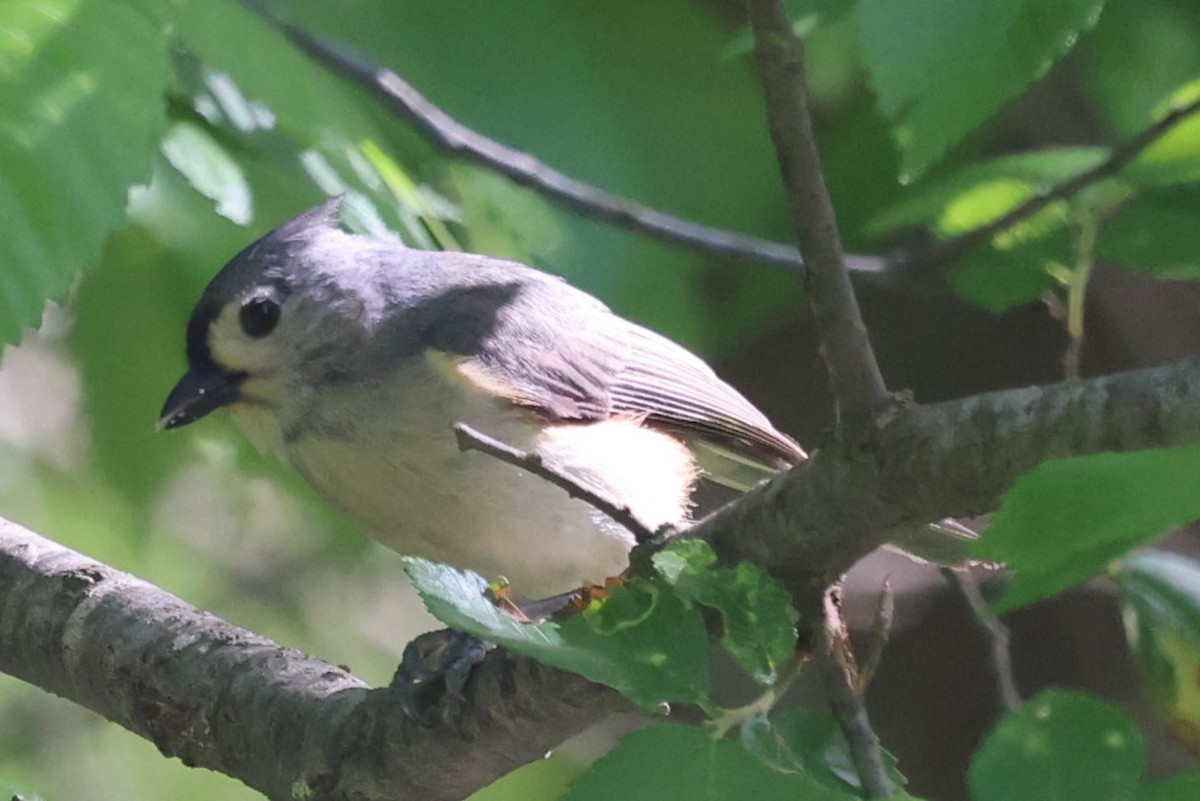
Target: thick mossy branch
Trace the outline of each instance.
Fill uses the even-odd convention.
[[[159,589],[42,538],[14,524],[0,520],[0,670],[87,707],[154,743],[164,755],[230,775],[274,799],[460,799],[520,765],[533,761],[606,714],[618,701],[615,694],[578,677],[503,653],[494,654],[476,669],[467,692],[467,703],[454,728],[422,726],[404,715],[393,692],[371,689],[344,670],[283,647],[201,611]]]

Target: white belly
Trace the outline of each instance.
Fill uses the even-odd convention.
[[[623,572],[634,539],[625,529],[545,481],[484,454],[459,451],[450,425],[460,421],[515,447],[539,452],[549,462],[620,498],[650,526],[684,521],[694,472],[691,453],[674,438],[627,420],[542,427],[531,414],[447,381],[443,372],[424,364],[385,393],[391,402],[381,403],[378,395],[337,395],[338,409],[320,407],[313,420],[285,442],[275,437],[271,445],[323,495],[357,521],[369,535],[398,553],[421,556],[472,570],[491,580],[504,576],[518,596],[536,600],[604,581]],[[253,439],[263,443],[263,427],[273,425],[275,416],[242,407],[236,416]],[[354,422],[334,436],[320,436],[321,420]]]

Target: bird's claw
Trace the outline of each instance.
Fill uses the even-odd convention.
[[[411,718],[429,724],[434,722],[423,708],[432,711],[439,710],[443,721],[453,721],[465,701],[463,690],[474,666],[481,662],[494,646],[466,633],[450,629],[444,629],[419,635],[405,647],[402,659],[390,684],[391,689],[398,695],[401,708]],[[440,682],[443,689],[441,695],[435,698],[429,695]]]

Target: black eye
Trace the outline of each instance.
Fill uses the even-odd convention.
[[[254,298],[245,302],[241,307],[239,318],[242,329],[249,336],[256,339],[262,338],[270,334],[276,326],[280,317],[280,307],[278,303],[268,298]]]

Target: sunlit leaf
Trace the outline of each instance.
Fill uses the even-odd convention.
[[[733,569],[716,567],[716,554],[706,542],[687,538],[673,544],[653,557],[654,566],[684,601],[712,608],[720,613],[723,624],[722,644],[758,683],[770,684],[775,681],[778,668],[792,656],[797,638],[789,592],[752,562],[743,562]]]
[[[1193,112],[1141,152],[1124,172],[1130,179],[1142,185],[1151,186],[1172,186],[1200,181],[1200,114]],[[1166,117],[1169,112],[1189,106],[1200,100],[1200,78],[1179,87],[1155,110],[1153,118],[1157,120]]]
[[[1051,148],[974,163],[946,175],[924,181],[906,189],[900,200],[873,219],[869,229],[877,234],[902,227],[921,225],[933,227],[940,236],[953,236],[999,217],[1030,197],[1044,193],[1057,184],[1096,166],[1109,155],[1107,149],[1094,147]],[[948,209],[968,205],[972,196],[986,201],[987,209],[973,212],[968,224],[952,224],[954,215],[947,221]]]
[[[477,575],[417,558],[405,557],[406,569],[430,612],[447,625],[549,664],[581,675],[614,688],[643,708],[650,709],[665,701],[706,704],[711,687],[706,634],[699,613],[689,609],[663,585],[635,580],[561,624],[550,622],[535,624],[515,621],[486,597],[487,583]]]
[[[173,167],[183,174],[197,191],[215,202],[217,213],[238,224],[245,225],[252,220],[252,193],[241,167],[209,133],[199,126],[188,122],[178,122],[173,125],[162,144],[164,154]]]
[[[0,222],[0,343],[17,341],[21,327],[39,322],[46,299],[62,297],[76,273],[95,264],[107,233],[123,224],[129,185],[148,180],[159,139],[167,126],[163,98],[170,79],[166,36],[150,16],[127,3],[110,0],[47,0],[38,4],[0,3]]]
[[[1174,527],[1200,518],[1200,493],[1196,493],[1196,477],[1200,472],[1200,446],[1190,446],[1122,453],[1107,453],[1045,462],[1021,478],[1005,494],[991,524],[971,550],[978,558],[1005,563],[1016,572],[1014,581],[994,606],[1000,612],[1044,598],[1103,572],[1111,561]]]

